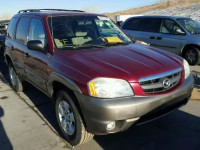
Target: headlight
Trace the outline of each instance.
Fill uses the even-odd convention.
[[[187,79],[190,74],[190,68],[188,62],[184,59],[183,65],[184,65],[185,79]]]
[[[96,78],[92,80],[88,83],[89,93],[90,95],[94,97],[105,98],[114,98],[118,97],[133,96],[134,94],[132,89],[130,85],[127,81],[121,79],[105,78]]]

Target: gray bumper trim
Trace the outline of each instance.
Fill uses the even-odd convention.
[[[192,76],[189,76],[179,88],[172,92],[167,94],[157,96],[141,97],[131,97],[111,99],[101,99],[88,96],[80,94],[81,93],[75,93],[79,102],[84,118],[87,128],[89,131],[95,134],[106,134],[110,133],[106,131],[106,125],[111,121],[118,121],[121,127],[115,131],[112,132],[117,132],[122,130],[122,128],[127,128],[125,127],[124,126],[124,121],[131,120],[129,119],[139,118],[148,114],[152,112],[160,107],[167,106],[175,105],[180,103],[180,107],[182,105],[181,101],[185,101],[189,99],[193,90],[194,80]],[[137,121],[137,119],[132,122],[132,124]],[[129,121],[129,125],[130,127],[130,123]]]

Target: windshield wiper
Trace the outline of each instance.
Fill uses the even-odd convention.
[[[129,45],[131,43],[127,43],[118,42],[114,43],[106,43],[105,46],[111,46],[124,45]]]
[[[100,45],[88,44],[84,44],[82,45],[74,45],[74,49],[85,48],[104,48],[105,46],[104,45]]]

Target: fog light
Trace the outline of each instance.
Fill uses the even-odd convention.
[[[116,126],[115,122],[111,122],[107,124],[107,130],[109,130],[109,131],[114,129]]]

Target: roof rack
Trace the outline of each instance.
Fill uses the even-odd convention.
[[[85,11],[77,10],[73,10],[59,9],[29,9],[25,10],[21,10],[17,13],[24,13],[31,12],[35,12],[48,11],[62,11],[75,12],[83,12]]]

